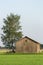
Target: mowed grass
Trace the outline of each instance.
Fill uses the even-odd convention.
[[[13,54],[9,55],[11,54],[7,55],[9,54],[5,55],[6,54],[2,55],[4,54],[0,55],[0,65],[43,65],[43,54]]]

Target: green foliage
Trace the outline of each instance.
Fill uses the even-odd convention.
[[[14,55],[0,55],[0,65],[43,65],[43,55],[42,55],[37,54],[39,55],[32,54],[34,55],[30,54],[32,55],[28,54],[30,55],[23,54],[25,55],[22,54],[20,55],[21,54],[17,55],[12,54]]]
[[[2,28],[3,32],[2,37],[1,37],[4,45],[7,46],[7,45],[10,46],[8,45],[12,46],[15,42],[21,38],[22,38],[22,35],[20,23],[19,19],[20,21],[20,16],[16,15],[15,15],[11,13],[9,17],[8,15],[5,20],[4,18],[4,24]]]

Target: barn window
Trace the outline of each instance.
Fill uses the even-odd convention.
[[[24,41],[27,42],[27,40]]]

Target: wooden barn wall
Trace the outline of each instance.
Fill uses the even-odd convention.
[[[21,53],[33,53],[41,51],[40,50],[40,45],[26,38],[22,39],[16,43],[16,52]]]

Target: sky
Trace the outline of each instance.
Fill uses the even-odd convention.
[[[3,22],[3,18],[6,18],[8,14],[9,16],[11,12],[12,13],[13,13],[21,16],[20,20],[22,28],[23,35],[26,36],[27,36],[37,41],[42,44],[43,44],[43,0],[0,0],[0,46],[2,46],[3,45],[1,39],[1,34],[3,33],[1,28],[2,28],[4,23]]]

